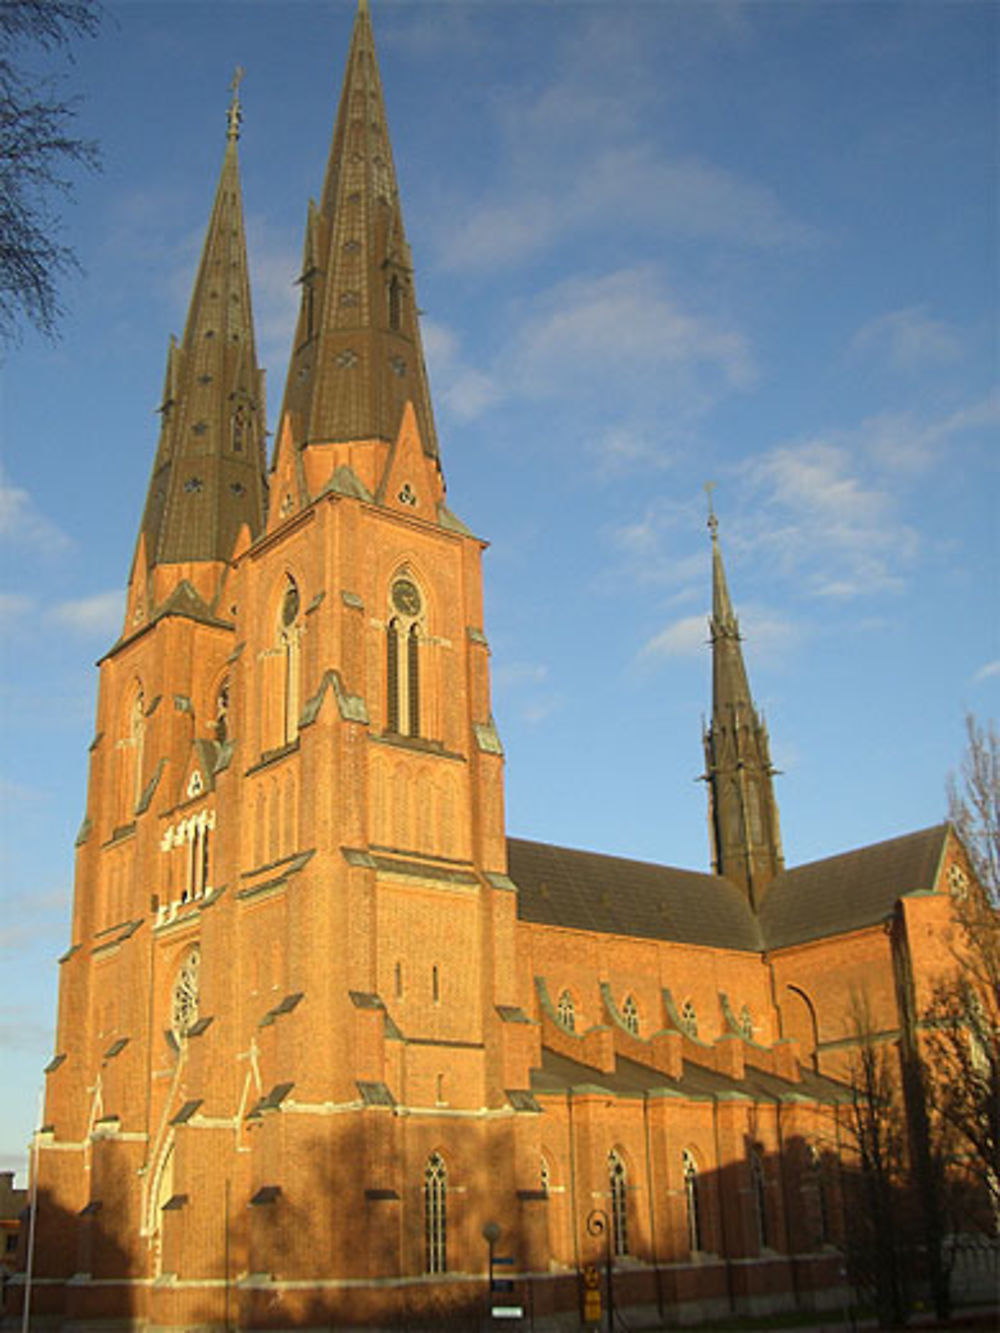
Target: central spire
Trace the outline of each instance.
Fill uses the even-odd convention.
[[[280,424],[300,451],[313,446],[375,440],[391,446],[397,438],[407,403],[412,404],[423,453],[437,465],[438,445],[426,376],[413,281],[412,258],[405,234],[368,5],[361,0],[356,14],[347,65],[320,202],[310,203],[301,274],[301,302]]]
[[[718,535],[718,521],[712,506],[710,484],[708,525],[712,546],[712,614],[709,621],[713,664],[712,720],[703,737],[710,807],[709,816],[714,870],[742,886],[754,907],[758,909],[769,884],[783,867],[778,811],[773,792],[773,775],[767,730],[754,705],[743,658],[739,625],[730,597]]]

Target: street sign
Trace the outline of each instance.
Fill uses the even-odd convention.
[[[497,1319],[521,1319],[524,1315],[524,1311],[522,1306],[494,1306],[492,1309],[492,1316]]]

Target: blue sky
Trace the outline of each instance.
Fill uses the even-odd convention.
[[[373,0],[373,14],[452,509],[492,544],[484,560],[496,715],[507,753],[508,830],[519,835],[705,869],[708,856],[700,733],[710,687],[705,620],[710,592],[703,482],[711,479],[754,692],[770,723],[787,859],[794,864],[939,821],[946,776],[962,757],[964,711],[996,716],[1000,661],[997,597],[997,12],[990,3],[782,3]],[[81,129],[102,141],[104,173],[81,181],[65,227],[86,271],[64,289],[70,314],[54,347],[28,335],[3,365],[0,404],[1,907],[0,1166],[20,1169],[53,1036],[57,955],[68,945],[73,839],[83,814],[98,657],[114,641],[152,454],[168,334],[179,334],[224,146],[227,88],[237,62],[246,67],[241,151],[258,340],[274,423],[289,349],[306,201],[321,185],[353,13],[353,0],[134,1],[110,4],[101,37],[78,48],[68,87],[82,94]]]

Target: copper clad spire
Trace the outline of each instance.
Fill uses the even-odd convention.
[[[773,792],[773,768],[770,761],[768,732],[754,705],[744,662],[738,621],[732,607],[718,535],[718,521],[712,506],[710,485],[708,525],[712,544],[712,614],[709,621],[713,664],[712,720],[703,737],[710,807],[709,818],[714,870],[744,887],[754,908],[759,907],[769,883],[783,867],[778,811]]]
[[[237,93],[243,71],[238,69],[231,86],[233,95],[227,112],[227,145],[181,343],[171,340],[161,418],[161,432],[142,523],[148,569],[158,565],[228,560],[244,523],[253,537],[262,529],[265,505],[265,417],[263,376],[256,359],[237,145],[242,114]]]
[[[319,206],[311,205],[300,281],[301,303],[281,418],[288,419],[296,447],[367,440],[394,442],[408,401],[413,404],[424,455],[438,460],[437,438],[426,377],[413,280],[412,259],[405,232],[368,6],[361,0],[355,19],[347,65]]]

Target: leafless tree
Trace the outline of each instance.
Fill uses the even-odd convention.
[[[950,775],[947,786],[950,821],[957,831],[970,858],[976,876],[994,907],[1000,907],[1000,734],[993,719],[982,725],[969,713],[966,717],[967,748],[958,774]]]
[[[76,101],[62,97],[53,75],[42,77],[24,64],[30,51],[44,59],[56,51],[68,55],[72,39],[96,34],[101,14],[96,0],[2,0],[0,7],[0,342],[9,343],[17,338],[25,319],[47,336],[53,336],[61,311],[58,293],[60,281],[78,265],[73,250],[61,242],[59,218],[52,197],[70,193],[72,184],[69,172],[73,166],[96,167],[98,154],[94,142],[73,134]]]
[[[844,1183],[845,1199],[850,1212],[849,1257],[854,1280],[873,1298],[881,1327],[897,1328],[905,1324],[908,1308],[906,1257],[908,1246],[909,1194],[906,1170],[905,1117],[901,1101],[899,1060],[896,1045],[876,1032],[865,996],[854,997],[852,1019],[856,1043],[850,1069],[850,1097],[845,1124],[849,1155]]]

